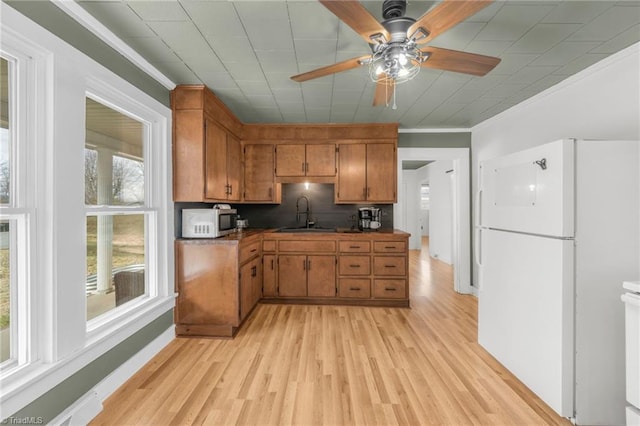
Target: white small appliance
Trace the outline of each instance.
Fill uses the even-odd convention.
[[[182,238],[215,238],[230,234],[237,231],[237,210],[225,204],[216,204],[212,209],[182,209]]]
[[[565,139],[482,162],[480,166],[480,190],[477,194],[475,252],[479,266],[479,288],[478,339],[480,344],[555,411],[581,425],[620,425],[625,423],[624,313],[620,306],[621,282],[630,277],[640,276],[640,179],[638,163],[640,141],[601,141]]]
[[[625,364],[626,376],[626,396],[628,404],[626,408],[626,426],[640,426],[640,281],[627,281],[623,283],[623,288],[628,292],[620,296],[625,305],[625,344],[626,360]]]

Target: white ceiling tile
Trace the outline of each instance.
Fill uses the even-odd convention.
[[[603,1],[584,1],[574,0],[572,1],[566,1],[559,4],[546,16],[542,19],[541,23],[555,23],[559,24],[578,23],[588,23],[601,14],[607,9],[613,6],[613,2],[607,0]]]
[[[509,48],[514,42],[508,41],[490,41],[472,40],[464,50],[471,53],[475,53],[490,56],[499,56]]]
[[[122,40],[144,57],[151,63],[162,61],[163,62],[176,62],[181,60],[159,37],[155,36],[151,37],[137,37],[125,38]]]
[[[324,86],[319,86],[308,85],[302,86],[303,98],[306,104],[308,102],[310,103],[308,104],[323,108],[328,108],[331,104],[331,99],[332,91]]]
[[[601,44],[600,42],[562,42],[550,49],[531,63],[532,66],[563,66],[582,55],[590,51]]]
[[[258,108],[270,108],[277,109],[277,104],[274,99],[272,95],[265,96],[248,94],[244,92],[247,99],[253,107]]]
[[[289,73],[281,72],[277,73],[267,72],[266,71],[265,76],[270,86],[273,90],[278,89],[289,89],[294,88],[299,89],[302,83],[296,82],[290,79],[291,75]]]
[[[616,6],[608,9],[588,24],[573,34],[569,39],[571,41],[606,41],[618,35],[629,28],[637,25],[640,15],[640,7],[637,2],[630,2],[633,6]]]
[[[555,70],[555,74],[564,75],[571,75],[576,73],[600,61],[609,55],[603,54],[587,54],[576,59],[565,66],[556,71]]]
[[[276,89],[270,89],[275,97],[278,104],[285,103],[298,103],[302,104],[303,100],[302,95],[302,90],[299,88],[280,88]]]
[[[257,58],[260,63],[262,68],[265,73],[272,72],[276,72],[285,70],[289,70],[293,75],[298,73],[296,57],[294,50],[256,50],[255,53]]]
[[[539,80],[544,77],[553,73],[560,68],[556,66],[528,66],[511,75],[512,76],[505,80],[504,84],[513,84],[517,85],[519,84],[528,85],[533,83]]]
[[[174,82],[179,82],[182,84],[202,84],[202,81],[182,62],[156,62],[152,64],[166,76]]]
[[[640,33],[640,25],[637,24],[618,35],[614,37],[610,40],[602,43],[599,47],[593,49],[590,53],[612,54],[630,46],[638,41]]]
[[[289,102],[282,103],[277,101],[278,107],[280,111],[284,114],[290,114],[296,112],[304,112],[304,104],[301,98],[299,102],[293,102],[289,103]]]
[[[229,73],[225,71],[220,72],[211,72],[201,73],[197,75],[202,79],[204,84],[213,89],[217,90],[224,89],[228,89],[239,90],[237,85],[235,81]]]
[[[222,62],[213,52],[209,51],[209,53],[205,52],[195,57],[184,55],[180,55],[180,58],[197,74],[201,74],[213,72],[225,72],[227,69]]]
[[[252,81],[236,80],[238,87],[248,96],[274,96],[269,86],[266,81]]]
[[[539,24],[534,27],[508,49],[507,53],[544,53],[576,31],[580,28],[580,24]]]
[[[305,112],[306,112],[306,116],[308,121],[314,123],[326,123],[330,121],[330,108],[307,108]]]
[[[294,112],[283,112],[282,114],[284,122],[291,123],[303,123],[307,122],[306,114],[302,111],[296,111]]]
[[[248,34],[250,43],[255,50],[268,50],[272,49],[291,50],[294,48],[293,39],[290,26],[288,21],[264,20],[256,20],[243,23],[245,30]]]
[[[338,105],[357,105],[361,100],[363,92],[362,90],[334,90],[332,96],[332,107]]]
[[[225,65],[230,75],[236,80],[259,81],[265,80],[264,74],[258,65],[257,66],[245,63],[225,62]]]
[[[287,3],[282,1],[270,1],[232,0],[238,14],[243,22],[282,20],[288,20]]]
[[[291,22],[291,26],[294,38],[299,39],[337,39],[339,20],[320,3],[315,1],[310,2],[288,2],[288,9]],[[314,19],[309,19],[312,15]]]
[[[336,44],[335,40],[312,40],[299,39],[295,40],[294,39],[296,56],[299,64],[316,64],[330,65],[336,62]]]
[[[198,28],[205,36],[212,37],[218,36],[223,37],[246,37],[246,33],[232,3],[224,1],[191,1],[180,0],[184,8]]]
[[[472,22],[464,22],[457,25],[453,28],[438,36],[431,42],[429,42],[429,45],[451,49],[460,50],[465,50],[468,44],[475,38],[485,25],[484,23]]]
[[[566,79],[566,75],[559,75],[553,74],[545,77],[526,87],[527,91],[538,93],[551,87]]]
[[[539,5],[538,6],[514,4],[506,4],[497,12],[495,16],[480,32],[476,38],[478,40],[516,41],[521,37],[543,17],[547,15],[553,8],[553,6]]]
[[[257,60],[256,55],[251,45],[246,37],[229,37],[225,38],[219,37],[213,37],[207,36],[206,40],[213,49],[217,55],[222,61],[255,63]]]
[[[283,121],[282,114],[277,107],[256,107],[255,110],[260,118],[260,121],[265,122],[271,122],[278,123]]]
[[[491,71],[491,75],[498,75],[503,74],[510,75],[516,72],[535,60],[539,57],[539,55],[533,54],[505,54],[501,56],[501,62]]]
[[[83,1],[78,3],[86,10],[93,15],[112,31],[121,38],[134,37],[152,37],[156,35],[153,32],[126,4],[119,2],[107,2]]]
[[[211,51],[210,47],[202,37],[202,36],[192,22],[174,22],[158,21],[156,22],[148,22],[148,24],[173,51],[179,55],[182,54],[189,56],[196,56],[205,52]]]
[[[133,1],[127,1],[126,4],[139,16],[145,21],[189,21],[189,17],[184,11],[180,3],[172,1],[141,1],[135,0]]]

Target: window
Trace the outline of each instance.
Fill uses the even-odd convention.
[[[11,109],[13,102],[10,86],[11,63],[6,59],[0,56],[0,205],[2,205],[2,213],[0,223],[0,364],[15,359],[15,343],[17,337],[15,333],[16,323],[15,318],[16,310],[12,306],[15,302],[16,287],[15,276],[15,250],[11,249],[16,245],[15,236],[14,215],[11,214],[13,209],[12,185],[13,181],[12,176],[14,165],[11,156],[13,150],[11,144],[11,133],[12,129],[11,122],[13,118]]]
[[[423,184],[421,187],[420,193],[421,197],[421,209],[424,210],[429,210],[429,206],[430,190],[429,185]]]
[[[86,98],[85,182],[85,204],[87,209],[86,236],[87,264],[86,268],[87,320],[91,320],[112,310],[148,294],[145,278],[146,266],[146,224],[149,213],[145,208],[145,163],[144,158],[145,124],[95,100]]]

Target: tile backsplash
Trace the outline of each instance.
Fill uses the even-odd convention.
[[[334,184],[315,184],[311,183],[308,190],[304,184],[282,184],[282,203],[277,205],[271,204],[233,204],[241,218],[248,220],[250,228],[271,228],[305,226],[305,214],[300,215],[300,221],[296,222],[296,203],[300,212],[306,211],[306,200],[302,199],[303,196],[309,198],[311,214],[311,220],[315,222],[315,226],[328,228],[357,226],[357,212],[359,207],[368,206],[381,208],[381,216],[382,228],[393,228],[393,205],[383,204],[369,204],[347,205],[334,203]],[[175,203],[175,237],[181,237],[181,210],[185,208],[211,208],[214,203]]]

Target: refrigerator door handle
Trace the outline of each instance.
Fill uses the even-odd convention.
[[[482,229],[477,227],[475,228],[474,249],[474,259],[477,265],[481,267],[483,266],[481,262],[482,258],[480,251],[481,251],[481,245],[480,240],[481,242]]]
[[[483,190],[479,189],[476,194],[475,207],[475,225],[474,248],[474,259],[476,263],[480,266],[482,266],[481,259],[481,252],[480,254],[481,246],[480,242],[481,238],[481,230],[480,225],[482,223],[480,219],[481,209],[480,205],[481,201],[481,197]]]

